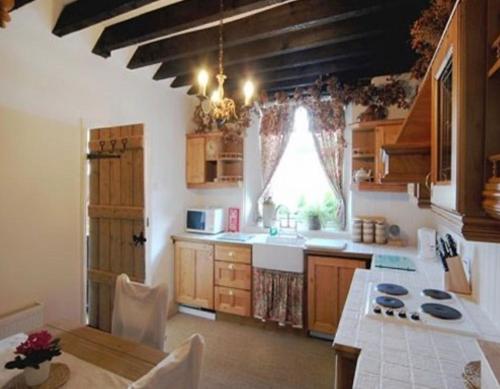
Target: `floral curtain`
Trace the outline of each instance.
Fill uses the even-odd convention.
[[[263,188],[258,200],[261,200],[267,195],[271,180],[287,147],[293,127],[293,111],[288,103],[272,105],[262,109],[262,113],[260,127],[260,136],[261,156],[262,172]]]
[[[299,273],[285,272],[268,270],[257,268],[253,268],[253,303],[254,317],[264,321],[274,321],[282,325],[288,324],[298,328],[303,328],[303,303],[304,281],[304,275]]]
[[[344,153],[346,144],[344,139],[345,121],[345,113],[343,104],[335,99],[322,100],[318,99],[314,99],[306,103],[309,112],[310,124],[310,129],[313,133],[315,144],[320,160],[334,192],[339,202],[337,210],[337,219],[342,229],[345,229],[346,223],[346,207],[342,181],[343,177]]]

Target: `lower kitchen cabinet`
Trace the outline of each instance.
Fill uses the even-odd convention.
[[[366,262],[361,260],[338,258],[319,256],[308,256],[308,329],[311,331],[316,331],[329,334],[334,334],[337,328],[348,293],[355,269],[366,267]]]
[[[179,303],[191,306],[210,309],[214,309],[214,261],[213,246],[205,244],[179,241],[175,243],[175,279],[176,301]]]
[[[215,275],[214,277],[216,285],[247,290],[251,290],[251,277],[252,273],[250,265],[235,263],[219,261],[215,261]]]
[[[215,310],[221,312],[249,317],[251,314],[251,292],[248,290],[244,290],[215,286]]]

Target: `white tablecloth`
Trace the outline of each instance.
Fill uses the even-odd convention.
[[[53,359],[54,362],[65,363],[69,368],[71,373],[69,381],[61,388],[70,389],[107,388],[127,388],[131,381],[80,359],[63,351],[63,354]],[[26,334],[17,334],[0,341],[0,388],[2,388],[8,381],[21,372],[20,370],[8,370],[4,368],[5,363],[14,358],[14,351],[17,345],[26,339]]]

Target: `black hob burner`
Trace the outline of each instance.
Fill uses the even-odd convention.
[[[447,320],[459,320],[462,316],[461,312],[453,308],[446,305],[433,303],[426,303],[421,306],[422,311],[436,318]]]
[[[436,300],[447,300],[452,299],[452,295],[449,293],[441,290],[435,289],[425,289],[421,292],[426,296]]]
[[[404,302],[399,299],[393,297],[385,296],[378,296],[375,301],[377,304],[386,308],[397,309],[404,307]]]
[[[402,286],[396,284],[386,283],[382,283],[377,285],[376,289],[381,293],[382,293],[395,296],[401,296],[406,295],[408,294],[408,290]]]

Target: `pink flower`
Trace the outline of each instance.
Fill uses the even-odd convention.
[[[29,335],[27,340],[19,345],[16,349],[15,353],[27,356],[28,355],[35,351],[44,350],[49,349],[52,340],[52,336],[49,332],[45,331],[34,333]]]

